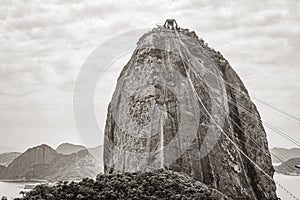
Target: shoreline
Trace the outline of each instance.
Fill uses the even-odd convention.
[[[27,180],[21,179],[0,179],[0,182],[13,183],[49,183],[49,181],[45,180],[31,179]]]

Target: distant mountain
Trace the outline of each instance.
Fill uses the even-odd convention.
[[[18,152],[18,150],[14,148],[1,145],[0,146],[0,154],[4,153],[13,152]]]
[[[68,143],[62,143],[64,144],[60,144],[56,149],[57,152],[65,155],[69,155],[70,154],[80,152],[78,151],[83,150],[87,148],[81,145],[77,145]]]
[[[1,173],[6,167],[1,165],[0,166],[0,175]]]
[[[16,158],[20,155],[22,154],[18,152],[10,152],[8,153],[4,153],[0,154],[0,165],[7,166]]]
[[[272,160],[273,163],[281,163],[293,158],[300,158],[300,148],[284,149],[286,148],[273,148],[269,151],[271,152]]]
[[[300,165],[300,158],[292,158],[278,166],[275,166],[275,168],[276,172],[288,175],[300,175],[300,169],[295,167],[296,165]]]
[[[3,179],[20,179],[24,177],[31,169],[33,165],[40,164],[47,164],[51,162],[57,155],[58,154],[54,149],[44,144],[39,146],[38,146],[27,150],[10,163],[5,170],[3,170],[0,176]]]
[[[81,150],[79,152],[67,155],[64,155],[59,153],[49,146],[45,145],[42,145],[29,149],[19,156],[9,164],[7,168],[4,168],[0,174],[0,179],[8,179],[12,180],[19,179],[24,179],[29,180],[36,179],[40,179],[52,181],[80,179],[87,177],[93,178],[99,173],[103,171],[102,166],[102,162],[96,159],[87,149]],[[97,152],[97,148],[95,148],[93,152]]]
[[[43,179],[51,181],[68,180],[78,180],[86,177],[95,178],[97,174],[103,171],[101,162],[98,162],[86,149],[69,155],[64,155],[60,154],[54,158],[52,162],[48,164],[34,165],[31,171],[26,174],[26,179]]]
[[[103,145],[98,145],[100,146],[97,146],[93,148],[89,148],[88,150],[99,162],[103,163]]]

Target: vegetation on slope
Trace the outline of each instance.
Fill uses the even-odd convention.
[[[113,174],[107,175],[101,174],[97,176],[96,180],[90,179],[87,178],[78,183],[74,182],[61,182],[55,186],[40,185],[36,187],[22,198],[18,198],[14,200],[36,200],[40,199],[49,200],[59,200],[63,199],[68,200],[79,200],[124,199],[138,200],[141,199],[150,199],[155,200],[161,199],[180,200],[184,199],[213,200],[227,200],[227,197],[216,190],[209,188],[205,185],[195,180],[184,174],[170,171],[161,170],[157,170],[152,172],[136,173]]]

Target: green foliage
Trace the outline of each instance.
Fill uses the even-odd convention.
[[[79,182],[60,182],[54,186],[40,185],[36,186],[33,190],[28,193],[22,198],[17,200],[96,200],[103,200],[126,199],[136,200],[145,199],[155,200],[164,199],[176,200],[187,199],[209,200],[214,199],[221,199],[216,197],[222,196],[214,190],[208,188],[202,184],[185,175],[168,171],[158,170],[153,172],[137,173],[111,174],[105,175],[100,173],[95,180],[86,178]]]

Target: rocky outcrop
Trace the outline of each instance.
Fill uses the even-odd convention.
[[[39,146],[32,148],[29,149],[22,154],[10,163],[5,170],[2,171],[1,176],[2,179],[20,179],[24,178],[29,171],[30,171],[32,166],[38,164],[49,164],[54,158],[58,154],[54,149],[44,144]]]
[[[154,29],[141,37],[131,58],[122,71],[118,79],[117,85],[108,109],[105,131],[104,150],[104,168],[106,173],[129,172],[141,171],[165,168],[183,172],[211,187],[215,188],[233,199],[241,198],[254,200],[267,199],[276,199],[276,188],[272,178],[274,172],[269,151],[265,132],[261,122],[259,113],[251,100],[243,83],[224,57],[218,52],[210,48],[192,32],[182,29],[178,31],[163,29]]]
[[[80,152],[78,151],[86,149],[84,146],[80,145],[76,145],[68,143],[62,143],[64,144],[60,144],[55,150],[59,153],[66,155],[70,155],[69,154]]]

